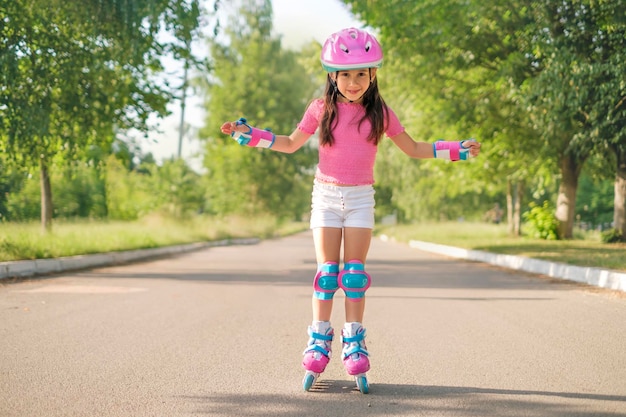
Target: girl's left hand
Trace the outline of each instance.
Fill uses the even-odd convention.
[[[470,156],[475,157],[480,153],[481,143],[476,141],[475,139],[470,139],[462,142],[462,147],[469,150]]]

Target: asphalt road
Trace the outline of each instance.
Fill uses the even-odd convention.
[[[306,344],[315,259],[309,232],[291,237],[242,246],[217,247],[169,258],[0,285],[0,416],[275,416],[518,416],[547,417],[626,416],[626,298],[615,293],[420,252],[403,244],[373,240],[367,267],[374,280],[368,294],[365,322],[372,365],[369,396],[360,394],[341,366],[339,338],[334,342],[335,355],[313,392],[302,392],[301,354]],[[338,293],[332,324],[339,329],[343,323],[343,295]]]

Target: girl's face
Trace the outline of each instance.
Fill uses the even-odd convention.
[[[338,101],[343,102],[354,102],[358,103],[362,101],[363,96],[369,87],[376,74],[376,68],[364,69],[339,71],[338,73],[332,73],[331,76],[336,83],[339,91],[342,95],[338,95]]]

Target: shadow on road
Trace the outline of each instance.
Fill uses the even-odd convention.
[[[397,261],[383,261],[376,259],[367,263],[367,270],[372,277],[372,286],[386,288],[473,289],[503,289],[520,290],[563,289],[574,288],[576,285],[566,282],[556,282],[561,285],[546,285],[546,281],[524,273],[501,270],[478,263],[465,261],[440,260],[436,262],[429,260]],[[284,285],[310,285],[315,272],[316,264],[315,259],[307,259],[296,269],[280,269],[280,265],[274,265],[274,269],[256,269],[243,267],[237,272],[205,265],[195,267],[178,264],[176,269],[158,268],[149,265],[140,272],[125,271],[122,275],[117,270],[101,269],[80,272],[78,275],[91,278],[119,278],[176,280],[235,284]]]
[[[373,384],[369,395],[362,395],[355,388],[353,381],[341,380],[321,380],[309,393],[293,394],[255,394],[237,395],[225,394],[189,396],[184,398],[193,403],[196,415],[237,416],[394,416],[486,416],[512,417],[516,416],[539,417],[577,417],[600,416],[625,417],[626,412],[609,410],[625,410],[626,396],[579,393],[444,386]]]

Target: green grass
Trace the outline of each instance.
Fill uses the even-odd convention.
[[[448,222],[446,223],[428,223],[409,225],[387,226],[379,226],[376,230],[376,234],[385,234],[402,242],[417,240],[470,249],[486,251],[496,253],[522,256],[574,265],[626,271],[626,244],[605,244],[600,241],[600,235],[596,232],[587,232],[577,231],[575,240],[549,241],[524,237],[515,237],[509,236],[506,225],[495,225],[482,223],[460,222]]]
[[[114,251],[150,248],[204,241],[251,237],[269,238],[286,235],[308,229],[307,223],[278,223],[274,218],[267,216],[252,218],[233,217],[220,219],[203,217],[197,217],[182,221],[154,215],[140,221],[130,222],[79,221],[65,222],[54,222],[52,233],[42,234],[39,223],[18,224],[10,223],[0,223],[0,261],[48,258]],[[423,223],[412,225],[376,226],[375,234],[385,234],[399,241],[419,240],[470,249],[482,250],[497,253],[518,255],[581,266],[588,266],[626,271],[626,244],[602,244],[598,234],[577,232],[577,239],[562,241],[548,241],[523,237],[518,238],[509,236],[505,225],[464,222],[448,222],[444,223]]]
[[[199,217],[183,221],[166,218],[154,215],[140,221],[130,222],[79,221],[65,222],[55,221],[51,232],[43,235],[39,223],[16,224],[12,223],[0,223],[0,261],[49,258],[115,251],[151,248],[203,241],[213,241],[231,238],[259,237],[264,238],[287,234],[306,229],[309,225],[301,223],[278,224],[275,219],[263,216],[252,219],[236,217],[217,219]]]

